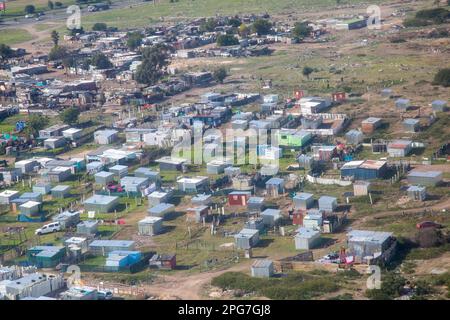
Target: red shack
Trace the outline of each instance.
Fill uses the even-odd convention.
[[[228,202],[230,206],[246,206],[251,195],[251,192],[249,191],[234,191],[228,194]]]

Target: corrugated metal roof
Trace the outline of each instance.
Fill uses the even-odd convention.
[[[263,259],[260,259],[256,260],[252,263],[252,267],[255,268],[267,268],[271,267],[272,264],[273,266],[273,262],[271,260]]]

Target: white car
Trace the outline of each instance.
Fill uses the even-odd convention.
[[[97,296],[98,300],[111,300],[113,297],[113,293],[110,291],[103,291],[101,290],[97,292]]]
[[[45,225],[42,227],[35,230],[35,234],[38,235],[46,234],[56,232],[61,231],[61,226],[59,222],[56,222],[52,223]]]

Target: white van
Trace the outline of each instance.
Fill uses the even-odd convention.
[[[48,224],[40,228],[35,230],[35,234],[38,235],[46,234],[55,232],[60,231],[61,231],[61,226],[59,222],[56,222]]]

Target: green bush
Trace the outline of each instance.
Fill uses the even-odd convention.
[[[437,85],[441,85],[445,87],[449,87],[450,85],[450,68],[445,68],[447,69],[442,69],[438,71],[434,78],[433,84]]]

